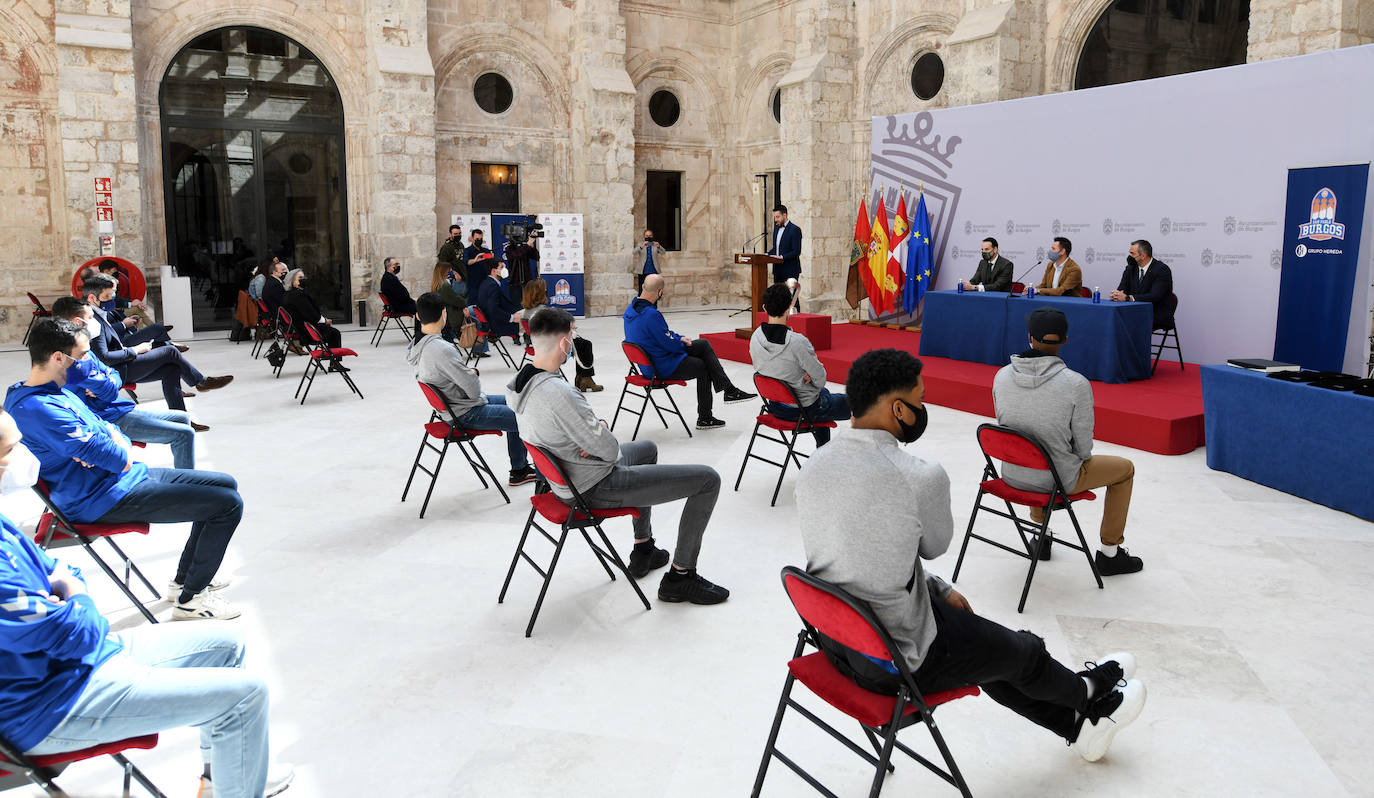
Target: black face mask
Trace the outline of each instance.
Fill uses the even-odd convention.
[[[1137,259],[1131,256],[1127,256],[1127,261],[1128,265],[1133,268],[1138,268],[1138,263]]]
[[[901,443],[906,444],[914,442],[921,437],[927,427],[928,419],[928,414],[924,406],[917,406],[900,399],[916,417],[915,424],[909,424],[898,417],[897,421],[901,428],[901,434],[897,437]]]
[[[988,262],[992,262],[994,258],[993,254],[990,252],[986,252],[981,254],[984,261]]]

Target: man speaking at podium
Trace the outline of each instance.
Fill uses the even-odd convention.
[[[785,205],[778,204],[773,209],[773,217],[775,224],[772,239],[772,245],[766,253],[782,258],[782,262],[773,265],[774,284],[784,283],[789,279],[799,279],[801,274],[800,256],[802,239],[802,232],[798,226],[788,220],[788,211]]]

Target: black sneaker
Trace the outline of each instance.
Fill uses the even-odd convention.
[[[1124,547],[1118,547],[1117,555],[1108,558],[1099,550],[1095,556],[1095,563],[1100,575],[1105,576],[1119,575],[1140,572],[1143,568],[1142,558],[1131,556]]]
[[[520,469],[510,471],[508,485],[515,486],[537,481],[539,477],[535,467],[528,465]]]
[[[702,605],[718,604],[728,599],[730,591],[699,576],[695,569],[684,571],[672,569],[662,577],[658,590],[658,600],[674,603],[687,602]]]
[[[695,426],[697,430],[717,429],[725,426],[725,421],[709,416],[697,419]]]
[[[669,553],[665,550],[653,546],[654,539],[650,537],[649,544],[642,549],[637,545],[631,552],[627,566],[631,576],[637,579],[643,578],[651,571],[667,565],[670,559]]]
[[[723,400],[727,403],[734,403],[746,401],[756,398],[758,394],[748,392],[732,387],[724,392]]]

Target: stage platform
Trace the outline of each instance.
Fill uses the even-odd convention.
[[[1092,383],[1095,408],[1095,439],[1160,454],[1173,455],[1184,454],[1204,445],[1203,409],[1199,368],[1191,363],[1182,371],[1174,361],[1162,360],[1154,378],[1123,384]],[[998,366],[933,357],[923,357],[927,402],[989,417],[994,416],[991,388]],[[832,347],[817,352],[831,382],[844,383],[852,362],[866,351],[878,348],[897,348],[919,355],[920,333],[839,322],[832,327]],[[705,334],[720,358],[749,363],[748,341],[737,338],[733,332]]]

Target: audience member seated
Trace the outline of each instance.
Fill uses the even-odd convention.
[[[499,264],[498,268],[485,276],[478,285],[476,296],[476,305],[486,317],[491,338],[508,337],[519,344],[521,328],[518,322],[522,308],[508,296],[501,286],[500,280],[505,279],[508,273],[505,264]]]
[[[42,552],[10,519],[0,516],[0,691],[0,735],[29,756],[58,754],[186,726],[199,727],[204,767],[200,796],[247,796],[277,795],[289,786],[294,775],[289,766],[268,767],[268,687],[262,679],[243,669],[245,647],[241,632],[229,624],[143,626],[113,634],[88,592],[81,571]],[[27,449],[13,418],[0,411],[0,492],[24,490],[36,483],[40,465]]]
[[[283,306],[291,316],[295,330],[301,342],[308,347],[315,342],[306,331],[305,324],[309,323],[315,326],[326,346],[336,348],[341,347],[341,332],[332,325],[332,321],[324,315],[315,300],[304,288],[306,276],[302,269],[293,269],[288,273],[286,283],[288,288],[282,302]]]
[[[102,259],[95,269],[88,268],[80,274],[83,285],[92,274],[101,274],[113,281],[108,296],[97,304],[125,347],[133,347],[146,341],[153,342],[154,346],[174,345],[182,352],[188,351],[189,347],[172,342],[168,330],[164,325],[151,322],[147,307],[142,301],[133,302],[126,296],[129,284],[127,276],[113,259]]]
[[[1093,393],[1088,379],[1068,368],[1057,355],[1067,340],[1068,318],[1058,309],[1040,308],[1027,315],[1029,349],[1011,357],[1009,365],[1001,368],[994,379],[993,398],[998,423],[1030,436],[1046,449],[1064,488],[1071,494],[1106,486],[1100,534],[1101,547],[1095,557],[1098,570],[1104,577],[1142,571],[1142,559],[1130,555],[1122,545],[1133,485],[1133,461],[1118,456],[1092,455],[1094,420]],[[1010,486],[1023,490],[1048,493],[1055,487],[1050,473],[1007,464],[1001,475]],[[1031,508],[1030,515],[1037,524],[1044,522],[1043,508]]]
[[[380,293],[388,300],[392,312],[400,314],[414,313],[416,305],[408,290],[398,277],[401,267],[399,259],[393,257],[389,257],[384,260],[383,271],[380,283]]]
[[[697,404],[696,429],[715,429],[725,426],[725,422],[713,416],[713,391],[722,392],[726,403],[746,401],[757,395],[734,387],[709,342],[702,339],[694,339],[671,332],[656,304],[665,292],[664,278],[658,274],[644,276],[640,295],[634,299],[623,314],[625,340],[642,348],[652,363],[646,376],[678,380],[696,380]]]
[[[519,371],[508,387],[517,418],[526,440],[545,449],[557,460],[572,483],[593,508],[635,507],[640,515],[633,521],[635,542],[628,564],[629,573],[637,579],[670,563],[667,551],[655,548],[650,507],[685,498],[671,569],[662,577],[657,594],[660,601],[714,604],[727,600],[729,591],[704,579],[695,570],[701,541],[720,492],[720,474],[706,465],[660,465],[656,444],[647,440],[620,444],[602,419],[598,419],[583,395],[556,374],[574,346],[573,317],[561,308],[543,308],[529,320],[535,359]],[[567,501],[572,494],[565,486],[552,485],[554,493]]]
[[[575,364],[575,377],[574,386],[581,392],[601,392],[604,388],[594,381],[594,354],[592,340],[575,335],[572,357]],[[527,324],[534,314],[540,309],[547,306],[547,285],[544,279],[537,277],[525,284],[522,293],[522,320]],[[526,345],[530,345],[529,337],[526,335]]]
[[[250,298],[256,300],[263,299],[263,292],[267,281],[280,261],[273,257],[262,262],[256,271],[247,288]]]
[[[40,476],[49,484],[51,500],[75,523],[193,523],[169,590],[174,620],[229,619],[241,613],[213,591],[228,585],[213,580],[244,510],[235,479],[219,472],[176,469],[153,469],[133,460],[131,441],[114,426],[96,416],[85,403],[64,388],[69,368],[74,364],[86,331],[68,322],[48,318],[35,325],[28,344],[32,365],[28,380],[10,386],[3,404],[28,441],[28,448],[40,461]]]
[[[461,331],[461,326],[468,316],[468,297],[465,286],[458,278],[451,265],[443,261],[436,261],[431,276],[430,292],[438,295],[444,304],[447,311],[448,326],[444,328],[442,334],[445,339],[451,341],[455,340]],[[417,338],[420,323],[417,315],[416,322]]]
[[[464,366],[464,358],[455,345],[443,338],[441,333],[447,327],[447,307],[438,293],[428,292],[419,297],[416,304],[422,335],[409,344],[406,355],[418,381],[432,385],[446,396],[456,415],[457,422],[467,428],[478,430],[499,430],[504,433],[510,461],[509,484],[513,486],[535,481],[538,475],[528,461],[528,454],[519,432],[515,414],[507,404],[505,395],[486,395],[482,393],[477,371]]]
[[[1143,684],[1133,679],[1135,659],[1127,654],[1107,655],[1077,674],[1050,657],[1041,638],[1028,631],[1013,631],[975,614],[968,601],[941,578],[926,573],[922,562],[945,554],[953,535],[949,478],[941,466],[903,452],[898,445],[915,442],[926,428],[920,360],[905,352],[883,348],[861,355],[852,365],[845,387],[854,416],[851,428],[815,454],[797,479],[796,494],[801,536],[810,574],[837,585],[867,603],[892,636],[904,660],[898,663],[866,656],[823,638],[821,646],[834,666],[864,688],[889,695],[897,693],[899,668],[907,669],[925,694],[976,684],[997,702],[1068,741],[1087,760],[1104,756],[1114,735],[1139,716],[1147,695]]]
[[[185,411],[139,409],[132,400],[119,396],[122,385],[118,373],[89,353],[89,333],[85,338],[78,337],[77,351],[72,352],[77,361],[68,369],[66,389],[84,401],[101,419],[116,425],[129,439],[148,443],[168,444],[172,448],[174,467],[180,469],[195,469],[194,434],[198,431],[208,431],[209,427],[192,422]],[[89,305],[74,297],[61,297],[53,303],[53,317],[72,322],[84,328],[94,321],[93,311]]]
[[[750,356],[756,371],[761,375],[779,380],[790,386],[805,409],[806,417],[811,422],[848,420],[851,415],[845,394],[832,394],[826,387],[826,370],[817,357],[810,341],[803,335],[789,329],[785,323],[793,308],[794,292],[786,283],[770,285],[764,292],[763,303],[769,319],[755,330],[750,341]],[[794,421],[799,417],[796,405],[769,402],[769,412],[783,420]],[[824,446],[830,439],[830,429],[821,427],[813,431],[817,446]]]
[[[269,277],[264,282],[261,292],[261,298],[268,309],[275,324],[278,309],[282,304],[286,288],[283,279],[288,271],[287,265],[274,259],[269,272]]]
[[[197,370],[175,346],[154,347],[151,342],[145,342],[133,347],[126,347],[119,338],[117,331],[97,305],[113,291],[113,281],[104,275],[96,274],[89,277],[83,284],[83,298],[92,308],[95,323],[87,322],[91,351],[105,364],[115,369],[122,383],[135,383],[158,379],[162,384],[163,394],[169,408],[176,410],[186,410],[181,383],[184,382],[202,393],[226,386],[233,380],[232,376],[207,377]]]

